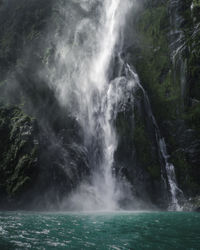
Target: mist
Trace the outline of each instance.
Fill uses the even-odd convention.
[[[132,209],[152,207],[152,203],[143,189],[142,194],[143,198],[138,198],[137,189],[124,171],[130,164],[134,166],[136,173],[138,168],[137,163],[122,163],[118,159],[117,153],[121,145],[122,137],[118,133],[117,125],[121,114],[131,111],[130,129],[134,129],[134,112],[137,100],[138,83],[131,75],[127,66],[127,58],[123,55],[136,41],[135,33],[131,31],[134,20],[143,3],[134,0],[118,1],[74,1],[45,1],[42,5],[39,1],[23,2],[19,6],[11,0],[1,6],[1,22],[5,21],[4,13],[16,21],[13,29],[18,35],[10,41],[14,44],[8,52],[2,52],[9,66],[2,70],[1,101],[7,105],[18,105],[27,114],[36,118],[37,136],[36,143],[39,147],[37,184],[30,190],[33,200],[30,204],[31,207],[39,208],[77,210],[117,210],[125,208]],[[4,36],[9,23],[5,22],[5,29],[1,31]],[[127,157],[131,159],[135,149],[133,144],[132,154]],[[13,54],[15,47],[17,43],[17,53]],[[18,14],[20,10],[25,16]],[[43,179],[50,183],[45,184]]]

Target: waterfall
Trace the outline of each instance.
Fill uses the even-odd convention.
[[[173,164],[169,162],[169,156],[167,152],[166,144],[164,139],[161,135],[158,125],[154,116],[152,110],[148,95],[143,87],[140,83],[138,76],[131,68],[129,64],[126,64],[126,70],[127,74],[131,74],[131,75],[135,82],[142,91],[144,96],[145,104],[147,111],[147,113],[154,126],[155,133],[156,137],[157,145],[159,152],[161,163],[164,167],[162,171],[162,178],[167,190],[167,186],[169,186],[170,194],[170,202],[168,208],[170,210],[174,211],[179,211],[181,210],[181,206],[179,204],[178,197],[181,196],[183,197],[183,192],[179,189],[177,184],[174,165]],[[166,173],[167,179],[166,181],[164,177],[164,172]]]
[[[89,164],[91,175],[88,179],[83,181],[72,193],[65,203],[70,209],[83,210],[113,210],[118,209],[118,203],[123,191],[122,185],[116,182],[113,166],[114,157],[114,153],[117,146],[117,137],[112,123],[115,115],[117,103],[122,96],[120,88],[116,87],[121,81],[117,78],[112,80],[112,74],[114,61],[118,51],[123,45],[123,28],[126,20],[126,16],[132,5],[133,1],[127,0],[122,1],[118,0],[89,1],[83,0],[80,1],[72,0],[65,7],[66,13],[63,13],[63,6],[60,10],[66,23],[70,26],[71,30],[66,30],[63,34],[63,38],[57,41],[56,48],[58,61],[55,72],[52,71],[52,78],[49,84],[54,89],[61,104],[71,110],[71,113],[80,125],[84,139],[84,146],[88,152]]]
[[[122,1],[118,0],[93,0],[89,1],[85,0],[69,0],[64,7],[62,1],[58,3],[57,8],[62,28],[62,32],[58,30],[54,35],[55,45],[55,63],[48,70],[48,83],[50,87],[54,89],[56,95],[61,105],[68,110],[73,118],[79,125],[81,137],[83,140],[83,151],[87,153],[90,175],[79,183],[62,203],[61,209],[88,211],[89,210],[115,210],[120,209],[120,205],[123,200],[136,202],[132,196],[131,185],[121,176],[116,176],[114,157],[118,144],[118,137],[116,133],[114,124],[119,110],[122,111],[128,99],[133,108],[134,102],[134,89],[139,86],[143,93],[147,112],[154,126],[158,149],[163,167],[162,177],[171,193],[170,208],[174,210],[179,209],[179,205],[177,196],[181,191],[178,189],[175,176],[174,166],[169,162],[165,142],[161,135],[157,124],[152,112],[150,103],[147,95],[144,89],[141,85],[137,74],[123,60],[120,55],[123,48],[123,32],[127,16],[135,2],[132,0],[126,0]],[[163,175],[167,175],[167,181],[166,179]],[[116,68],[116,60],[118,64]]]

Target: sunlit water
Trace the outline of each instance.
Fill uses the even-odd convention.
[[[160,212],[147,213],[149,212],[137,213],[132,212],[106,213],[41,213],[26,213],[16,212],[8,213],[2,212],[0,215],[0,249],[91,249],[180,249],[200,249],[200,214],[196,213],[169,212],[169,213]]]

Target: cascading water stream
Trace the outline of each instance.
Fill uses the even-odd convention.
[[[140,83],[138,76],[131,68],[129,64],[126,64],[126,70],[127,74],[130,73],[135,82],[142,91],[144,96],[145,104],[148,111],[148,115],[154,126],[157,144],[161,161],[162,162],[164,163],[164,171],[166,172],[167,178],[167,183],[168,183],[171,196],[171,200],[168,209],[171,210],[180,211],[181,209],[180,204],[179,206],[178,196],[182,196],[183,198],[183,194],[181,190],[179,189],[177,184],[175,172],[174,165],[168,161],[169,156],[167,153],[166,144],[164,139],[161,135],[160,131],[155,118],[152,111],[151,106],[148,95]],[[165,180],[163,170],[162,172],[162,177],[167,189],[167,185]]]

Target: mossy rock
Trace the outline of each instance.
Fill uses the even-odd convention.
[[[178,183],[180,184],[180,188],[184,191],[186,195],[190,196],[195,194],[196,196],[199,192],[200,186],[198,180],[198,170],[190,165],[192,164],[190,163],[189,163],[186,155],[184,151],[178,150],[172,156],[172,161],[173,163],[176,167],[176,172]]]
[[[196,134],[196,138],[199,138],[200,124],[200,108],[199,104],[200,98],[200,69],[199,65],[200,57],[200,34],[199,29],[200,25],[199,4],[199,0],[183,0],[178,7],[177,13],[183,20],[179,28],[182,32],[183,36],[183,49],[181,53],[181,59],[178,57],[173,61],[171,56],[171,42],[170,31],[172,23],[170,22],[169,1],[145,1],[144,6],[135,21],[137,38],[138,41],[129,49],[131,62],[136,68],[142,83],[149,95],[155,117],[161,129],[161,133],[165,135],[168,150],[172,155],[172,160],[175,167],[179,186],[187,193],[191,195],[196,195],[200,191],[199,187],[198,170],[197,165],[193,164],[186,154],[186,147],[187,141],[183,142],[180,132],[184,133],[184,131],[192,129]],[[144,126],[139,125],[138,131],[135,136],[137,142],[137,133],[139,138],[137,144],[146,139],[146,135],[144,135]],[[180,59],[184,64],[185,86],[184,94],[182,87]],[[158,172],[156,171],[155,165],[151,163],[147,167],[152,176],[156,176]],[[140,155],[148,151],[148,144],[146,141],[146,150],[143,145]],[[147,153],[143,161],[150,158]],[[181,127],[179,127],[179,121],[183,121]],[[193,2],[193,10],[190,9]],[[164,124],[171,124],[171,126],[163,125]]]
[[[35,120],[31,118],[22,112],[19,108],[15,107],[0,107],[0,133],[1,137],[0,152],[0,180],[1,186],[6,192],[8,197],[14,197],[24,191],[27,186],[33,181],[37,174],[37,142],[37,128]]]
[[[143,10],[140,14],[140,16],[136,24],[139,42],[139,49],[136,53],[136,59],[133,58],[133,62],[140,77],[142,83],[148,92],[149,94],[154,112],[158,121],[162,121],[165,119],[176,119],[178,113],[180,113],[181,101],[181,91],[180,87],[178,83],[174,83],[173,79],[173,75],[172,64],[170,57],[169,41],[168,36],[169,28],[169,24],[168,5],[166,4],[160,3],[153,7],[154,8],[149,7]],[[132,53],[135,55],[134,50]]]

